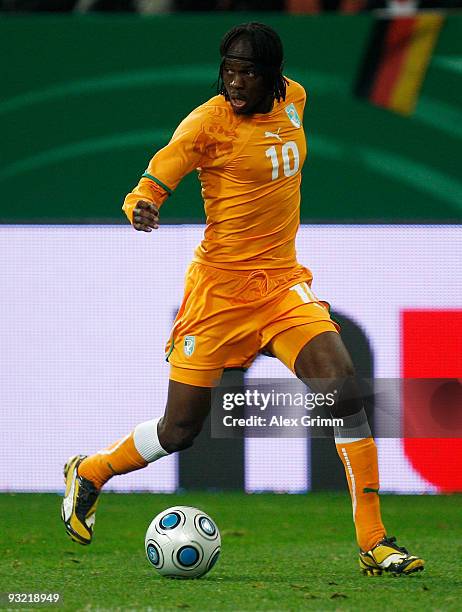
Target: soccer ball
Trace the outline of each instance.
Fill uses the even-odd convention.
[[[172,578],[198,578],[206,574],[215,564],[220,554],[221,538],[218,528],[212,519],[205,513],[199,509],[187,506],[176,506],[164,510],[155,517],[147,529],[145,540],[145,549],[148,560],[161,576]]]

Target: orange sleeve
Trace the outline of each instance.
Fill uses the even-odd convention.
[[[139,200],[149,201],[155,204],[159,208],[168,197],[168,193],[161,187],[151,179],[142,177],[137,185],[125,198],[122,208],[131,223],[133,223],[133,210]]]
[[[132,192],[127,195],[122,208],[129,219],[132,223],[133,210],[138,200],[142,199],[153,203],[160,207],[177,186],[184,176],[200,166],[203,153],[202,147],[198,145],[203,127],[207,114],[201,106],[184,119],[176,129],[169,143],[155,154],[138,184]]]

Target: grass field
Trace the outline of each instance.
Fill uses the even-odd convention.
[[[390,535],[398,535],[398,542],[423,556],[428,564],[425,572],[409,577],[362,577],[358,570],[349,498],[343,494],[275,495],[246,495],[238,493],[191,493],[175,495],[103,495],[97,517],[95,539],[90,547],[82,547],[71,542],[64,533],[59,517],[60,496],[49,494],[0,495],[0,592],[61,592],[63,610],[276,610],[461,610],[462,604],[462,496],[382,496],[382,508]],[[174,581],[158,577],[144,557],[144,533],[153,516],[163,509],[176,504],[199,506],[217,521],[222,533],[222,555],[214,570],[202,580]]]

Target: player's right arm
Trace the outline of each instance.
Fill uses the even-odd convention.
[[[203,153],[202,147],[197,144],[201,142],[200,135],[204,128],[205,119],[203,107],[199,107],[183,120],[176,130],[168,144],[154,155],[136,187],[126,197],[122,208],[136,230],[149,232],[153,229],[157,229],[159,222],[159,210],[165,201],[173,192],[183,177],[201,165]]]

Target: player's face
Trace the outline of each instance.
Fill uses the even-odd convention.
[[[226,58],[223,67],[223,79],[224,85],[234,112],[240,115],[250,115],[256,113],[266,113],[271,110],[273,103],[273,94],[267,90],[262,76],[256,72],[254,64],[252,60],[252,49],[249,41],[242,39],[238,39],[228,49],[227,56],[233,56]]]

